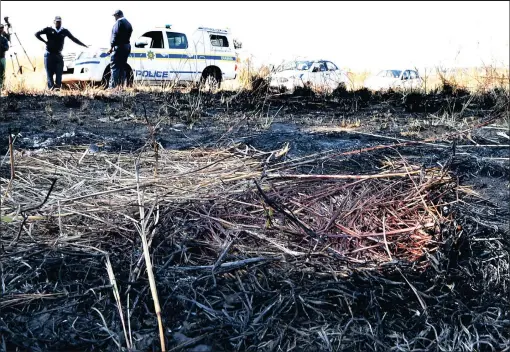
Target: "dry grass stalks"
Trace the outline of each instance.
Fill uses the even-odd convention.
[[[247,147],[235,146],[224,150],[158,151],[142,151],[137,155],[84,152],[82,147],[15,153],[16,176],[1,205],[2,233],[0,241],[10,269],[19,260],[34,267],[38,253],[55,253],[76,260],[85,260],[101,276],[102,261],[106,258],[109,294],[102,295],[96,283],[67,300],[90,300],[96,313],[83,318],[79,335],[112,346],[143,349],[147,340],[155,347],[159,330],[159,344],[162,350],[190,347],[205,339],[210,343],[218,333],[229,350],[270,350],[282,340],[287,350],[323,350],[371,345],[377,333],[370,332],[366,322],[355,320],[352,332],[347,320],[351,309],[365,309],[371,298],[357,299],[365,287],[380,287],[394,300],[413,308],[410,314],[405,307],[390,317],[393,325],[406,315],[435,316],[435,299],[416,278],[427,269],[438,270],[439,248],[444,244],[443,231],[457,228],[455,207],[462,202],[463,190],[445,169],[420,167],[401,157],[351,163],[347,157],[331,154],[286,160],[284,151],[263,152]],[[12,276],[6,276],[7,295],[0,306],[6,308],[34,306],[35,302],[62,299],[61,292],[43,283],[34,283],[30,294],[15,291]],[[379,277],[377,273],[390,268],[402,269],[398,277]],[[190,313],[198,316],[196,329],[187,325]],[[400,345],[409,336],[393,335],[389,339]],[[184,324],[191,338],[184,336],[175,328]],[[72,271],[86,282],[97,277]],[[140,338],[146,320],[150,332],[145,339]],[[158,323],[150,316],[151,295]],[[413,347],[428,345],[430,341],[413,340]],[[127,299],[127,320],[122,312],[122,299]],[[331,325],[341,310],[342,325]],[[150,280],[144,280],[141,274],[144,264]],[[440,340],[443,346],[454,346],[445,337]],[[372,337],[357,342],[355,337],[367,334]],[[10,182],[9,177],[1,178],[2,188]],[[308,342],[310,334],[323,337]],[[2,171],[8,176],[9,166],[4,164]],[[97,325],[93,330],[87,326],[91,320]],[[346,330],[347,335],[340,337],[337,332]],[[350,288],[350,279],[359,281]],[[119,282],[129,288],[121,289]]]
[[[388,243],[380,239],[384,237],[390,239],[391,256],[413,261],[421,257],[424,249],[434,241],[439,223],[446,220],[438,209],[443,202],[443,195],[453,191],[454,184],[450,177],[441,170],[425,170],[396,161],[383,166],[381,172],[361,175],[343,174],[302,174],[294,170],[315,160],[266,164],[267,159],[279,152],[268,153],[235,149],[228,150],[197,150],[189,152],[165,151],[158,153],[158,175],[154,176],[156,156],[153,152],[141,153],[139,167],[132,171],[133,156],[101,153],[87,155],[78,150],[53,151],[22,155],[18,153],[16,160],[16,177],[2,204],[2,219],[9,224],[4,239],[16,237],[23,218],[34,226],[33,231],[43,231],[46,222],[59,221],[62,232],[69,234],[67,238],[40,237],[40,241],[55,244],[63,242],[71,246],[91,246],[101,248],[100,235],[112,232],[124,235],[132,233],[129,222],[134,220],[134,209],[138,206],[140,220],[134,222],[138,232],[142,237],[147,268],[151,267],[146,238],[154,236],[148,229],[158,227],[159,207],[182,208],[182,203],[191,202],[196,205],[187,209],[207,222],[212,222],[234,231],[249,230],[280,244],[289,241],[289,235],[295,236],[287,252],[304,253],[312,248],[319,253],[334,253],[360,264],[371,261],[384,262],[388,256]],[[39,192],[48,188],[50,178],[57,178],[55,189],[41,207],[31,213],[24,210],[41,201]],[[216,204],[205,213],[201,212],[200,204],[207,201]],[[268,208],[279,209],[271,218],[264,215]],[[261,184],[260,192],[256,191],[254,179]],[[221,204],[231,204],[227,213]],[[149,225],[149,219],[155,210],[155,219]],[[145,204],[153,204],[147,213]],[[271,225],[262,231],[266,223]],[[10,181],[2,179],[4,185]]]

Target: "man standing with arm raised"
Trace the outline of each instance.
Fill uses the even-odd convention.
[[[109,88],[114,88],[122,84],[126,80],[127,62],[131,51],[130,38],[133,30],[131,25],[127,19],[124,16],[122,10],[116,10],[113,15],[116,21],[112,29],[112,31],[110,43],[111,47],[108,53],[112,53],[110,66],[111,68],[111,78]]]
[[[63,69],[64,63],[62,53],[65,38],[68,37],[77,44],[87,48],[89,47],[84,44],[72,35],[70,31],[62,27],[62,20],[60,16],[56,16],[54,22],[54,27],[47,27],[39,31],[35,34],[36,38],[40,40],[46,44],[46,49],[44,62],[47,75],[47,83],[49,89],[60,89],[62,80]],[[44,40],[41,36],[42,34],[46,35],[47,40]],[[52,75],[56,76],[55,83]]]

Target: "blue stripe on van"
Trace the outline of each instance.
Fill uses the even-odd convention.
[[[99,61],[84,61],[86,62],[75,63],[75,66],[89,64],[98,64],[101,62]]]
[[[168,71],[167,72],[171,73],[175,73],[192,74],[200,74],[203,72],[197,71]]]
[[[237,59],[234,57],[229,56],[209,55],[198,55],[176,54],[166,54],[156,53],[155,56],[156,59],[187,59],[194,60],[198,59],[215,60],[229,60],[234,61]]]
[[[221,60],[236,61],[236,57],[229,56],[213,55],[192,55],[190,56],[186,54],[166,54],[156,53],[155,56],[156,59],[196,59],[217,60]],[[131,53],[128,57],[137,58],[147,58],[147,53]],[[108,56],[111,54],[103,53],[98,57],[103,58]]]
[[[203,72],[199,71],[166,71],[139,70],[135,70],[135,77],[150,78],[168,78],[168,76],[165,77],[164,74],[200,74]],[[155,75],[158,74],[160,75]]]
[[[202,59],[209,60],[221,60],[236,61],[236,57],[229,56],[211,55],[192,55],[190,56],[186,54],[167,54],[155,53],[155,59],[183,59],[198,60]],[[134,58],[148,58],[147,53],[130,53],[129,57]],[[109,56],[107,53],[103,53],[98,57],[103,58]],[[80,64],[91,63],[100,63],[95,61],[82,63]]]
[[[202,59],[209,60],[221,60],[236,61],[236,58],[231,56],[207,55],[198,55],[176,54],[170,54],[155,53],[155,59],[178,59],[187,60],[185,59],[192,60]],[[129,57],[136,58],[148,58],[147,53],[131,53]]]

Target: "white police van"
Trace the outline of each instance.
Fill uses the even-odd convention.
[[[238,66],[238,60],[230,30],[199,27],[191,30],[175,29],[169,24],[162,27],[156,27],[142,33],[131,45],[131,53],[128,59],[128,83],[139,82],[146,82],[150,84],[158,84],[172,82],[209,82],[218,88],[222,81],[236,78]],[[71,57],[64,61],[65,68],[62,81],[66,83],[92,83],[106,85],[110,77],[110,56],[107,52],[108,48],[101,49],[88,49],[78,54],[75,58]]]

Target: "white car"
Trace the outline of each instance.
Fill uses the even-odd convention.
[[[146,82],[150,84],[159,84],[167,82],[198,82],[213,81],[218,88],[222,81],[236,78],[238,66],[238,60],[234,45],[234,41],[229,30],[200,27],[189,30],[174,28],[169,24],[162,27],[156,27],[142,32],[141,36],[132,36],[131,53],[128,59],[128,83],[139,82]],[[78,54],[75,60],[71,57],[64,61],[65,71],[62,82],[69,83],[77,82],[98,83],[106,85],[110,77],[110,56],[107,52],[109,48],[98,48],[96,49],[88,49]]]
[[[283,66],[282,70],[269,76],[269,87],[273,90],[278,90],[286,92],[294,92],[297,87],[301,87],[308,86],[313,89],[330,92],[343,84],[346,88],[350,81],[346,73],[338,68],[333,62],[324,60],[305,60],[301,61],[294,61]]]
[[[408,70],[382,70],[376,75],[368,77],[364,82],[364,86],[369,89],[376,91],[380,90],[397,89],[405,89],[403,90],[422,88],[423,81],[416,70],[406,69]]]

